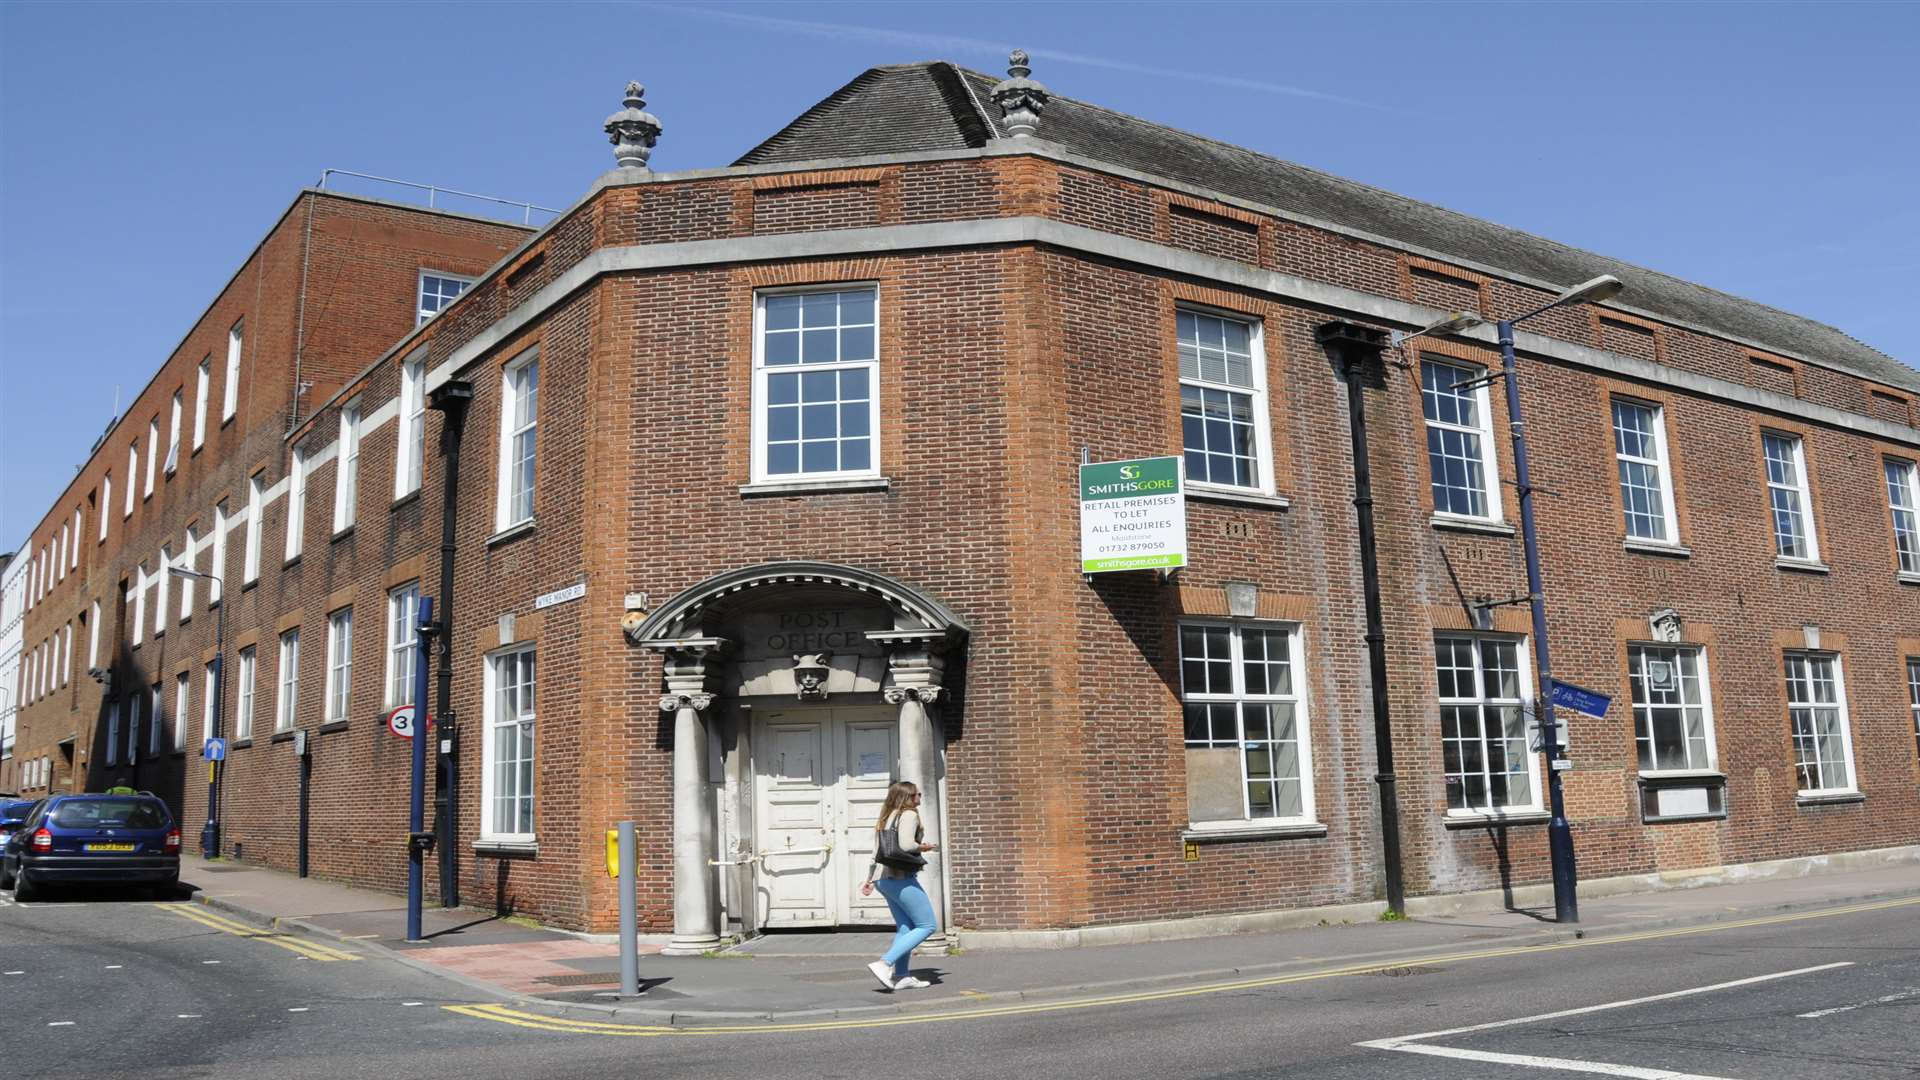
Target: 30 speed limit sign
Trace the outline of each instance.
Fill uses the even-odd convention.
[[[413,738],[415,733],[414,729],[416,712],[413,705],[405,705],[392,710],[386,718],[387,725],[393,735],[403,738]]]

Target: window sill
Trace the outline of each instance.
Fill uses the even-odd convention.
[[[1908,572],[1899,572],[1896,576],[1896,582],[1903,584],[1920,586],[1920,573]]]
[[[1527,826],[1547,824],[1552,816],[1544,811],[1525,811],[1503,814],[1449,813],[1444,820],[1444,827],[1451,830],[1517,826]]]
[[[270,743],[281,743],[293,740],[295,736],[295,730],[290,729],[277,732],[270,737]]]
[[[1706,769],[1704,770],[1664,770],[1640,772],[1637,777],[1640,784],[1645,787],[1711,785],[1725,785],[1727,776],[1718,770]]]
[[[1623,542],[1623,549],[1630,552],[1677,558],[1689,558],[1692,554],[1691,549],[1683,545],[1634,539],[1628,539]]]
[[[258,576],[250,580],[243,581],[241,585],[241,591],[244,593],[256,587],[259,581]]]
[[[1796,805],[1802,807],[1863,803],[1866,799],[1865,794],[1860,792],[1838,792],[1818,794],[1801,793],[1796,795]]]
[[[346,718],[325,723],[316,729],[316,734],[324,735],[346,731],[350,723]]]
[[[891,483],[888,477],[880,476],[871,478],[767,481],[739,485],[738,492],[742,497],[805,495],[890,490]]]
[[[249,748],[253,746],[253,739],[250,737],[236,739],[229,744],[229,749],[233,750]]]
[[[220,427],[225,428],[231,425],[237,417],[237,413],[225,415],[220,422]]]
[[[297,567],[302,561],[302,555],[296,555],[283,561],[282,568],[283,572]]]
[[[353,536],[356,530],[356,526],[351,524],[334,532],[330,538],[330,543],[337,543]]]
[[[1429,520],[1429,526],[1438,529],[1511,537],[1517,533],[1512,525],[1499,521],[1440,514],[1436,513]]]
[[[537,857],[539,849],[537,839],[518,840],[496,839],[482,837],[474,842],[472,849],[476,855],[507,859],[529,859]]]
[[[1248,841],[1252,840],[1325,837],[1329,827],[1316,821],[1279,825],[1236,824],[1229,826],[1191,826],[1181,834],[1184,841],[1196,843]]]
[[[1815,561],[1799,560],[1783,558],[1776,558],[1775,565],[1777,569],[1819,574],[1830,574],[1830,567],[1826,564]]]
[[[390,511],[397,511],[410,504],[417,503],[421,496],[421,489],[417,488],[394,499],[390,507]]]
[[[1271,509],[1286,509],[1290,507],[1290,500],[1284,496],[1247,491],[1200,486],[1189,483],[1186,494],[1195,499]]]
[[[484,542],[486,546],[491,547],[534,533],[536,526],[536,519],[529,518],[498,531],[487,538]]]

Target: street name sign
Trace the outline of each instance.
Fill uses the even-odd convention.
[[[1079,466],[1082,572],[1088,574],[1127,570],[1179,568],[1187,564],[1184,464],[1180,457],[1165,457],[1083,464]]]
[[[1551,699],[1554,706],[1564,707],[1594,717],[1604,717],[1610,704],[1611,697],[1555,679]]]

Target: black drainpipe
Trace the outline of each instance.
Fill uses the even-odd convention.
[[[1354,503],[1357,517],[1366,619],[1366,639],[1369,657],[1385,883],[1389,911],[1397,917],[1405,914],[1404,884],[1389,702],[1387,663],[1364,401],[1365,383],[1383,384],[1380,355],[1388,340],[1385,332],[1345,322],[1329,322],[1317,328],[1316,338],[1328,350],[1345,382],[1354,469]]]
[[[436,614],[443,631],[437,635],[438,653],[437,688],[432,737],[439,739],[436,776],[436,838],[440,897],[443,909],[459,906],[457,843],[458,790],[457,728],[451,701],[453,644],[454,581],[459,464],[465,421],[474,391],[471,382],[450,379],[431,394],[428,407],[444,414],[440,443],[444,473],[443,488],[440,594],[436,597]],[[416,737],[427,737],[427,732],[421,729]]]

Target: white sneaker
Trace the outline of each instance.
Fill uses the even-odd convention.
[[[892,990],[896,988],[892,973],[892,966],[883,961],[877,960],[867,965],[867,968],[881,984],[885,989]]]
[[[893,984],[896,990],[927,988],[933,984],[912,976],[908,976]]]

